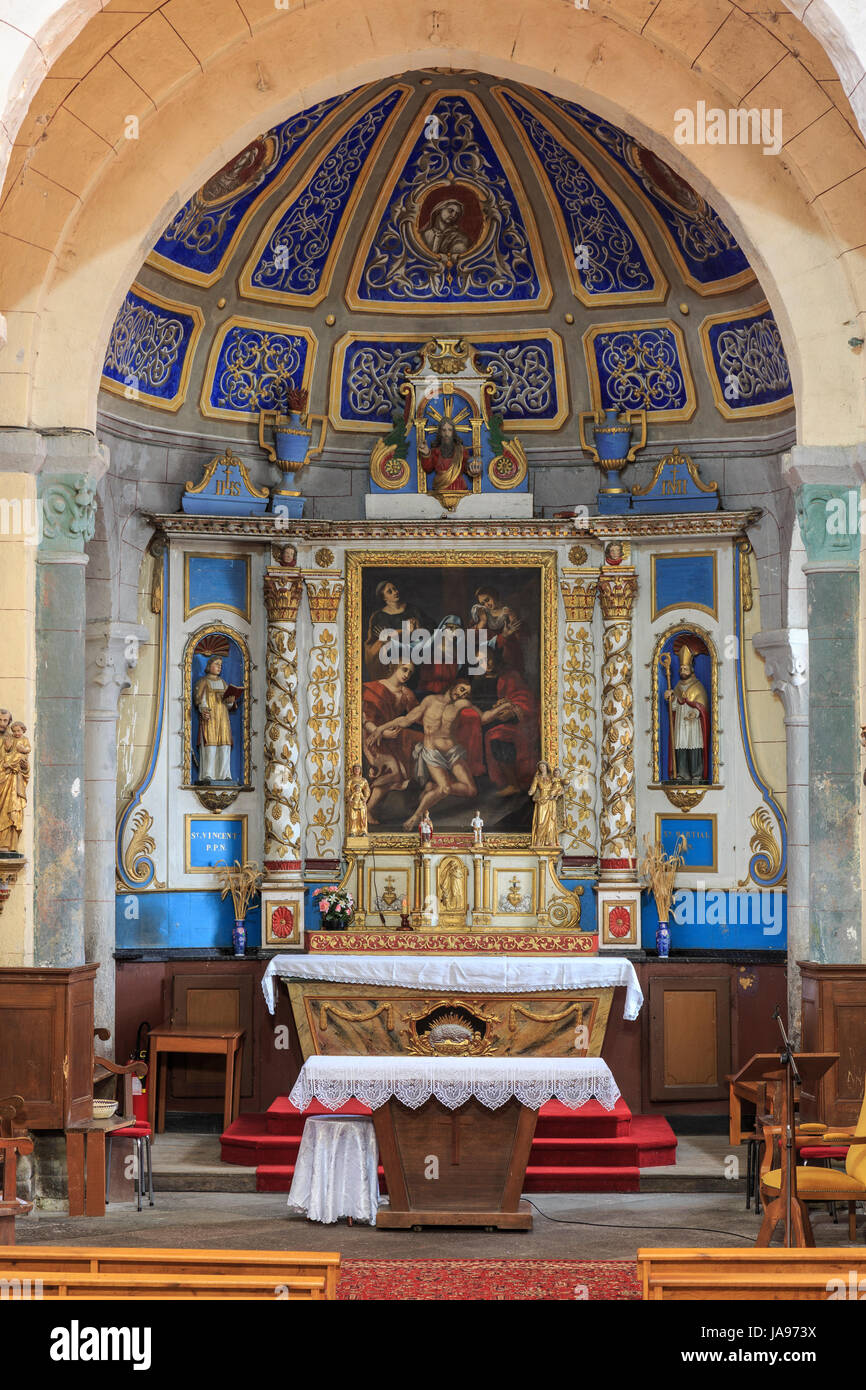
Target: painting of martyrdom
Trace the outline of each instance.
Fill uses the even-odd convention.
[[[528,795],[541,752],[541,570],[536,567],[364,566],[361,572],[361,747],[364,773],[372,789],[367,809],[370,833],[415,831],[424,815],[432,812],[437,831],[467,831],[472,817],[479,812],[489,833],[529,833],[534,809]]]

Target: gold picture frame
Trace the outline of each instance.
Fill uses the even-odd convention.
[[[251,556],[247,554],[238,554],[230,552],[196,551],[185,551],[183,557],[183,583],[184,621],[196,613],[208,610],[224,610],[234,613],[249,624],[251,617]],[[246,570],[246,590],[245,607],[242,609],[230,603],[215,601],[191,605],[189,594],[189,567],[191,559],[214,559],[235,561],[243,559]]]
[[[228,814],[222,815],[203,812],[191,812],[184,815],[184,874],[206,874],[214,877],[223,865],[196,867],[192,865],[191,838],[191,821],[200,821],[214,824],[230,822],[242,824],[242,848],[240,858],[241,863],[247,863],[248,841],[248,817],[246,813]],[[237,856],[235,855],[225,867],[230,867]]]
[[[558,618],[557,556],[555,551],[505,551],[436,549],[422,551],[366,550],[346,551],[347,594],[345,618],[345,643],[346,665],[345,692],[346,766],[362,761],[361,719],[363,674],[362,584],[365,569],[510,569],[537,570],[540,578],[539,675],[539,721],[540,759],[558,764]],[[384,831],[370,834],[371,844],[378,849],[402,850],[418,848],[417,834]],[[485,848],[530,848],[531,833],[485,832]]]
[[[715,549],[701,551],[681,551],[653,552],[650,557],[651,577],[651,621],[655,621],[666,613],[685,609],[702,611],[718,621],[718,553]],[[712,607],[687,597],[661,607],[657,607],[656,590],[656,562],[660,559],[701,559],[713,558],[713,577],[712,582],[713,598]]]

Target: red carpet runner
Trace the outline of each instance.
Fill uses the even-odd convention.
[[[584,1300],[639,1300],[641,1295],[634,1261],[508,1260],[431,1260],[347,1259],[342,1262],[338,1294],[340,1300],[453,1301],[488,1300],[502,1301],[521,1300],[567,1301]]]
[[[665,1118],[658,1116],[634,1117],[622,1099],[610,1113],[593,1100],[576,1112],[555,1101],[547,1102],[539,1113],[524,1189],[527,1193],[556,1192],[639,1192],[641,1168],[675,1164],[677,1141]],[[221,1153],[223,1162],[256,1168],[256,1190],[288,1193],[305,1118],[282,1096],[272,1104],[266,1114],[242,1114],[221,1136]],[[343,1108],[348,1113],[370,1113],[365,1106],[353,1101]],[[314,1100],[306,1114],[323,1113],[323,1108]]]

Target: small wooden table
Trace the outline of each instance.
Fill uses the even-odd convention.
[[[105,1137],[107,1133],[127,1127],[134,1123],[134,1117],[115,1116],[104,1120],[91,1119],[67,1126],[65,1133],[67,1157],[69,1217],[85,1215],[101,1217],[105,1216],[106,1175],[105,1170]]]
[[[165,1131],[165,1118],[168,1054],[177,1052],[226,1056],[224,1103],[224,1129],[238,1116],[240,1100],[241,1068],[245,1029],[235,1030],[164,1026],[150,1030],[149,1069],[150,1082],[148,1108],[149,1121],[154,1134]],[[159,1102],[157,1111],[157,1095],[159,1091]]]

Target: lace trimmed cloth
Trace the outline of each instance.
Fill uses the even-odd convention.
[[[636,1020],[644,998],[632,962],[614,957],[583,959],[552,957],[536,960],[503,956],[494,957],[465,955],[432,958],[385,955],[368,957],[351,954],[320,956],[299,956],[286,953],[273,957],[264,974],[261,984],[270,1013],[275,1011],[275,979],[306,980],[498,994],[572,990],[597,987],[626,987],[623,1015],[626,1020]]]
[[[621,1095],[608,1065],[599,1058],[544,1058],[522,1057],[480,1058],[420,1058],[397,1055],[393,1056],[313,1056],[306,1061],[289,1098],[298,1110],[304,1111],[314,1099],[330,1110],[336,1110],[354,1098],[375,1111],[393,1097],[414,1110],[433,1097],[453,1111],[473,1097],[489,1109],[497,1109],[513,1097],[526,1107],[536,1110],[552,1098],[575,1110],[595,1099],[607,1110],[612,1110]]]

